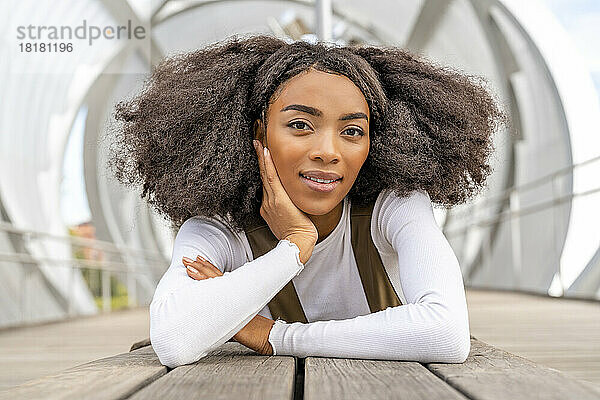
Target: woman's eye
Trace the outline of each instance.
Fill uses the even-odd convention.
[[[352,128],[348,128],[350,129],[345,130],[345,132],[354,131],[356,134],[349,135],[351,136],[355,136],[355,137],[359,136],[363,136],[364,134],[364,132],[360,129]]]
[[[308,124],[304,123],[306,122],[298,121],[294,121],[296,122],[292,122],[287,126],[294,128],[303,130],[302,129],[304,128],[298,128],[297,125],[302,125],[300,126],[308,127]]]
[[[311,127],[308,124],[302,121],[296,121],[289,123],[287,126],[300,130],[304,130]],[[354,128],[350,128],[343,131],[346,132],[351,132],[350,136],[354,137],[363,136],[364,132],[360,129]]]

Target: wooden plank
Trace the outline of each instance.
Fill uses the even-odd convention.
[[[147,338],[140,341],[133,343],[129,351],[133,351],[138,349],[144,347],[151,345],[151,343],[150,338]]]
[[[540,365],[526,359],[496,348],[472,337],[470,355],[463,364],[452,364],[436,363],[426,364],[427,368],[439,377],[468,397],[475,400],[484,400],[509,399],[513,400],[537,398],[542,399],[576,399],[580,400],[595,399],[600,399],[600,391],[596,391],[591,385],[585,385],[578,381],[569,377],[557,370]]]
[[[0,391],[20,385],[32,380],[60,373],[65,370],[88,362],[126,352],[134,341],[148,336],[150,325],[148,307],[141,307],[88,316],[82,316],[57,322],[49,322],[8,329],[0,329]]]
[[[380,360],[346,359],[335,358],[307,357],[305,361],[304,378],[304,399],[308,400],[323,399],[428,399],[467,399],[463,395],[441,380],[420,364],[416,362]]]
[[[178,367],[135,394],[130,400],[149,399],[158,399],[162,400],[191,398],[224,399],[292,399],[294,393],[295,361],[294,357],[286,356],[264,356],[257,353],[236,342],[226,342],[218,348],[212,351],[205,357],[193,364]]]
[[[506,291],[486,290],[467,288],[466,292],[469,314],[471,332],[480,340],[516,355],[558,370],[577,379],[587,379],[600,389],[600,368],[582,368],[571,360],[575,358],[600,360],[600,317],[600,302],[561,298]]]
[[[147,346],[151,345],[151,341],[149,337],[148,338],[135,342],[132,344],[129,351],[131,351]],[[232,338],[227,341],[228,342],[237,342]]]
[[[92,399],[124,399],[163,375],[167,373],[167,368],[160,363],[152,348],[148,346],[131,352],[97,360],[68,369],[60,373],[35,380],[7,390],[0,393],[0,399]]]

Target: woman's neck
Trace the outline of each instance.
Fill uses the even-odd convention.
[[[309,219],[313,222],[318,232],[318,239],[316,243],[319,243],[327,237],[335,228],[340,220],[342,214],[344,201],[342,200],[337,206],[328,213],[323,215],[308,215]]]

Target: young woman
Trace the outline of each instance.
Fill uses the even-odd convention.
[[[399,48],[343,47],[301,42],[288,43],[266,35],[242,39],[235,37],[194,52],[168,58],[156,68],[142,93],[117,105],[116,119],[121,122],[111,162],[121,183],[142,185],[142,195],[178,227],[171,264],[159,283],[150,306],[152,345],[161,362],[169,368],[196,361],[231,338],[263,354],[463,363],[470,350],[469,322],[462,277],[457,258],[433,217],[432,201],[446,207],[466,202],[482,188],[489,173],[493,134],[508,118],[476,78],[439,66]]]

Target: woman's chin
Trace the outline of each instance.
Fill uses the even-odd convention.
[[[309,215],[324,215],[332,211],[339,203],[339,201],[336,202],[331,199],[323,199],[319,200],[313,199],[304,199],[298,202],[294,201],[294,202],[299,209]]]

